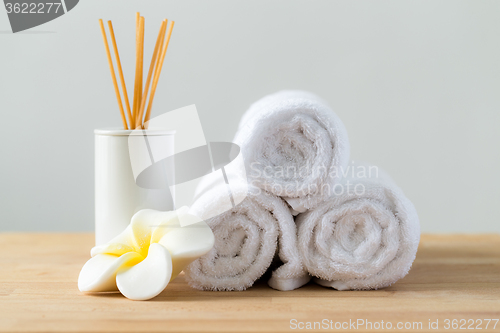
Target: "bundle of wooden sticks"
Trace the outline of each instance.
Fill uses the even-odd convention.
[[[108,21],[109,30],[116,60],[116,65],[120,78],[123,96],[127,110],[128,122],[125,113],[121,97],[106,33],[102,19],[99,20],[115,91],[122,118],[124,129],[147,129],[157,85],[169,43],[175,21],[171,21],[169,26],[167,18],[162,22],[156,42],[145,84],[143,84],[144,31],[145,25],[145,19],[136,12],[136,61],[134,91],[132,107],[130,105],[126,87],[121,63],[114,32],[112,22]],[[146,108],[146,103],[149,92],[149,101]]]

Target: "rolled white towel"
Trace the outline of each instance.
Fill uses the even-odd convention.
[[[249,178],[252,184],[286,200],[295,212],[302,212],[328,197],[334,185],[338,183],[341,177],[341,170],[347,165],[349,157],[349,145],[346,128],[334,112],[318,97],[305,91],[282,91],[263,98],[253,104],[243,116],[234,142],[241,147]]]
[[[338,194],[310,211],[299,215],[296,219],[298,229],[299,249],[303,258],[303,262],[310,274],[317,277],[316,282],[324,286],[329,286],[339,290],[362,289],[376,289],[389,286],[407,274],[415,258],[420,236],[420,228],[417,214],[413,205],[387,175],[380,170],[364,165],[352,166],[356,174],[361,175],[363,167],[366,171],[366,178],[348,177],[342,181],[342,187],[338,186],[336,190]]]
[[[233,196],[238,196],[248,191],[246,198],[232,209],[205,221],[211,228],[215,237],[215,245],[209,253],[190,264],[185,271],[187,280],[192,287],[202,290],[227,291],[232,290],[244,290],[252,285],[259,278],[263,275],[270,266],[276,254],[283,264],[274,271],[268,283],[271,287],[280,290],[293,290],[308,282],[310,278],[302,264],[297,248],[296,227],[292,216],[287,206],[281,199],[254,187],[249,187],[245,185],[238,186],[232,185],[231,190]],[[222,185],[205,192],[195,203],[189,211],[200,217],[207,216],[214,216],[213,212],[221,208],[225,203],[228,188]]]

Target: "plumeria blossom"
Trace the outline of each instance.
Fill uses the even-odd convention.
[[[146,300],[154,297],[163,291],[170,281],[174,279],[186,266],[199,257],[207,253],[214,246],[214,236],[208,225],[196,216],[188,214],[188,207],[183,207],[176,211],[163,212],[149,209],[139,211],[132,217],[130,225],[119,235],[107,243],[91,249],[91,258],[83,267],[79,275],[78,286],[81,292],[96,292],[119,291],[128,298],[134,300]]]

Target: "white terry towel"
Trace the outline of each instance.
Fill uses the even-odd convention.
[[[348,169],[350,176],[342,181],[344,193],[340,192],[340,185],[336,190],[337,195],[304,214],[300,214],[296,220],[298,229],[299,249],[303,258],[303,262],[310,274],[319,278],[314,281],[324,286],[329,286],[339,290],[362,289],[376,289],[389,286],[407,274],[415,258],[420,236],[420,228],[417,214],[413,205],[387,175],[374,167],[359,165],[353,167],[355,178]],[[363,168],[365,168],[366,178],[361,177]]]
[[[263,98],[252,104],[242,118],[234,142],[240,146],[244,157],[249,180],[252,184],[286,200],[295,212],[302,212],[326,198],[332,187],[339,182],[341,170],[347,165],[349,157],[349,145],[346,128],[336,114],[318,96],[302,91],[282,91]]]
[[[311,279],[302,265],[297,246],[296,228],[292,215],[283,200],[257,188],[244,185],[238,187],[233,184],[231,191],[233,196],[240,196],[242,191],[248,191],[248,196],[232,209],[205,221],[211,228],[215,237],[215,245],[209,253],[190,264],[185,271],[187,281],[192,287],[202,290],[227,291],[234,290],[244,290],[252,285],[259,278],[263,275],[270,266],[276,253],[283,264],[274,271],[268,283],[272,288],[280,290],[293,290],[307,283]],[[205,192],[191,207],[190,212],[200,217],[207,216],[214,216],[213,211],[218,211],[225,201],[228,189],[222,185]]]

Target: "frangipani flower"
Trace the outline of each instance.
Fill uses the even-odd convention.
[[[163,212],[148,209],[139,211],[133,216],[130,224],[123,232],[108,243],[94,247],[91,251],[92,258],[83,266],[78,279],[78,286],[81,292],[99,292],[119,290],[126,297],[133,300],[146,300],[154,297],[163,291],[170,281],[174,279],[186,266],[199,257],[207,253],[214,246],[214,236],[207,224],[195,216],[187,213],[188,207],[183,207],[176,211]],[[181,228],[180,217],[183,222]]]

